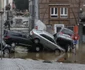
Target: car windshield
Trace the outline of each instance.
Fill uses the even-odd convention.
[[[73,31],[72,31],[69,29],[64,29],[63,28],[62,33],[70,35],[73,35]]]

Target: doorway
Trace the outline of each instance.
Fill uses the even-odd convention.
[[[54,24],[54,33],[58,33],[61,29],[62,28],[64,28],[64,24]]]

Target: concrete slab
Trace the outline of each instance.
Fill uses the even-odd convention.
[[[25,59],[11,59],[5,58],[1,60],[0,58],[0,70],[85,70],[85,65],[83,64],[78,64],[64,63],[59,63],[55,62],[51,63],[43,63],[43,61],[41,60],[37,61],[39,60],[33,60],[29,59],[23,60]]]

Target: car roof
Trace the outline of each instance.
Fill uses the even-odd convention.
[[[33,31],[37,32],[39,34],[44,34],[54,39],[53,35],[48,32],[43,30],[39,30],[33,29]]]
[[[64,29],[68,30],[72,32],[73,32],[71,29],[67,28],[62,28],[59,32],[63,30]]]
[[[6,30],[7,34],[18,34],[27,35],[27,32],[22,32],[10,30]]]

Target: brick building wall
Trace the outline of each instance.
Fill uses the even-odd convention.
[[[49,14],[48,16],[49,8],[49,0],[39,0],[39,17],[41,20],[42,21],[46,24],[49,24],[48,19],[49,21]]]
[[[4,0],[0,0],[0,9],[1,11],[4,6]]]
[[[75,26],[73,25],[78,24],[78,21],[79,17],[78,19],[79,13],[79,9],[82,8],[84,12],[85,10],[84,6],[85,2],[84,0],[39,0],[39,16],[40,20],[44,22],[46,24],[53,24],[51,25],[58,24],[65,24],[67,26]],[[58,18],[52,18],[50,15],[50,9],[51,7],[55,7],[58,8],[58,15],[59,13],[58,17],[59,16]],[[68,17],[66,18],[60,18],[60,11],[59,12],[60,8],[62,8],[63,7],[68,8]]]

